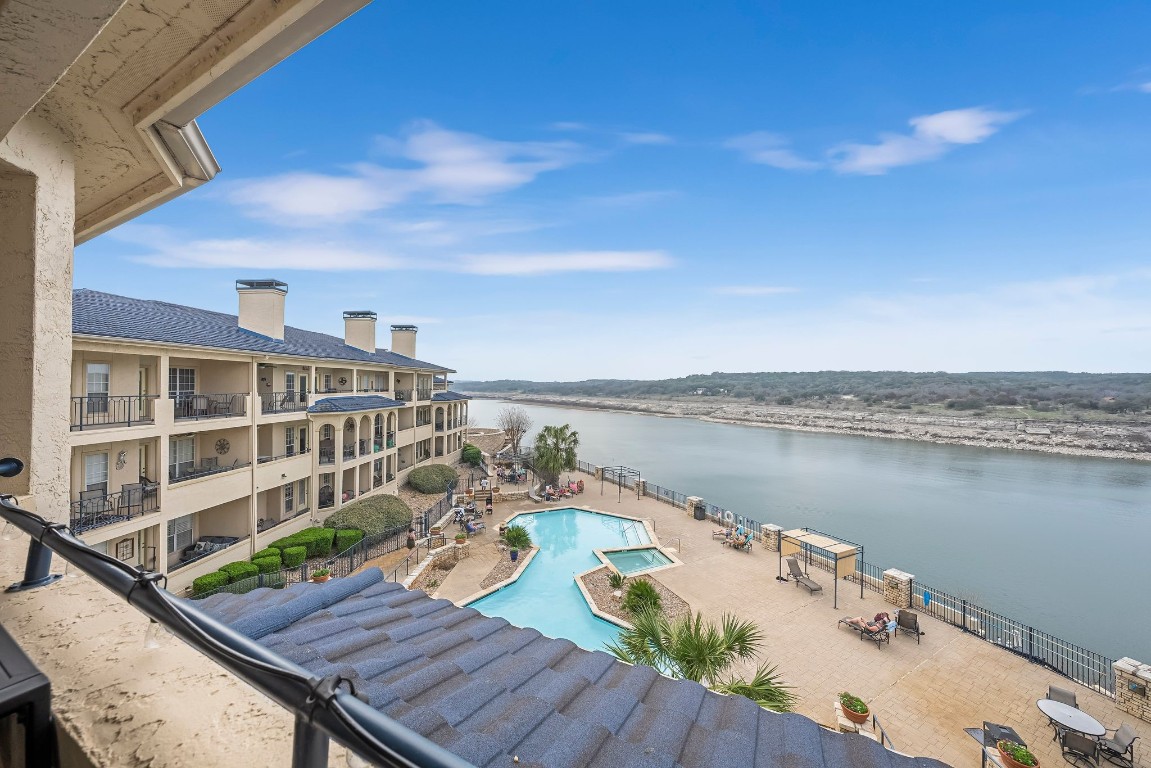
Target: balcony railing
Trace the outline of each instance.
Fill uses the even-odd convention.
[[[437,382],[433,384],[433,389],[437,391],[447,391],[448,384],[444,382]]]
[[[264,393],[260,394],[261,414],[267,414],[304,411],[308,406],[308,393],[302,392],[289,391],[283,392]]]
[[[362,456],[369,455],[372,451],[371,442],[366,439],[360,439],[359,442],[359,455]]]
[[[178,563],[170,566],[169,571],[175,571],[210,555],[228,548],[247,540],[249,536],[225,536],[201,535],[196,541],[182,552]],[[201,545],[198,550],[197,545]]]
[[[437,422],[435,426],[435,432],[441,432],[445,431],[445,422]]]
[[[360,392],[369,393],[381,393],[389,391],[387,386],[367,386],[365,387],[361,387],[357,390]]]
[[[417,400],[431,400],[432,396],[433,390],[429,388],[422,388],[417,390]]]
[[[407,402],[413,402],[413,391],[409,389],[397,389],[394,393],[394,398],[396,401]]]
[[[318,463],[322,465],[325,464],[335,464],[335,449],[332,447],[321,447],[318,451]]]
[[[373,488],[378,488],[383,485],[384,481],[382,476],[377,475],[373,477]]]
[[[353,443],[353,445],[344,445],[342,455],[344,460],[350,459],[354,459],[356,455],[356,447]]]
[[[389,472],[385,474],[386,482],[391,482],[395,480],[395,473],[393,472]]]
[[[389,449],[394,448],[396,444],[396,433],[394,431],[386,433],[386,447]]]
[[[158,489],[156,484],[137,488],[129,488],[120,492],[105,495],[99,492],[81,492],[81,501],[71,502],[70,517],[70,525],[74,533],[79,534],[86,531],[121,522],[159,510]]]
[[[380,452],[384,450],[384,441],[382,437],[377,436],[377,437],[373,439],[372,446],[373,452]]]
[[[430,425],[432,422],[431,418],[417,418],[414,425],[418,427]]]
[[[273,456],[262,456],[258,457],[258,464],[264,464],[309,453],[311,449],[305,449],[298,451],[290,451],[284,454]]]
[[[198,394],[194,395],[178,395],[173,397],[175,419],[180,420],[236,417],[246,415],[246,394]]]
[[[75,431],[94,428],[118,426],[130,426],[134,424],[150,423],[154,422],[154,402],[158,396],[149,395],[111,396],[105,395],[90,395],[71,398],[71,429]]]
[[[206,459],[200,465],[183,468],[169,469],[169,483],[176,483],[207,476],[229,472],[251,466],[251,462],[237,459],[231,464],[223,465],[217,464],[215,459]]]

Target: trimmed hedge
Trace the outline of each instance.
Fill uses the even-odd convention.
[[[473,466],[477,467],[481,465],[483,461],[483,455],[481,449],[473,444],[465,443],[461,452],[461,462]]]
[[[428,494],[445,493],[451,484],[457,480],[457,472],[451,467],[444,464],[432,464],[415,468],[408,474],[407,483],[418,492]]]
[[[228,574],[221,571],[217,571],[195,578],[192,583],[193,594],[198,595],[206,593],[227,585],[229,582],[229,578]]]
[[[292,546],[284,549],[282,553],[282,559],[283,567],[289,568],[301,565],[306,559],[308,555],[306,547],[302,546]]]
[[[308,557],[326,557],[331,553],[335,532],[330,527],[311,527],[290,536],[274,541],[270,547],[282,550],[292,547],[303,546],[307,548]]]
[[[280,549],[269,547],[256,552],[252,557],[251,560],[253,562],[258,559],[269,557],[281,557],[281,553]]]
[[[343,552],[364,538],[364,531],[353,528],[348,529],[337,529],[335,535],[335,544],[334,549],[337,554]]]
[[[260,572],[258,567],[251,562],[241,561],[229,563],[220,568],[219,572],[223,573],[228,576],[229,583],[233,583],[249,577],[255,576]]]
[[[406,530],[412,523],[412,511],[401,499],[391,495],[379,495],[360,499],[346,505],[339,511],[326,518],[324,526],[330,529],[343,529],[354,528],[363,531],[365,536],[373,536],[398,529]]]
[[[280,570],[282,566],[282,559],[278,556],[269,556],[267,557],[257,558],[252,561],[252,565],[257,566],[258,572],[264,574],[276,572]]]

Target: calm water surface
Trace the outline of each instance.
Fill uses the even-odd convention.
[[[883,568],[896,567],[914,574],[917,579],[1100,653],[1151,661],[1151,638],[1146,617],[1146,589],[1151,577],[1151,464],[1133,462],[708,423],[693,420],[520,404],[532,416],[535,433],[542,425],[568,423],[581,434],[580,458],[601,465],[625,465],[640,469],[645,480],[692,495],[752,518],[786,527],[812,527],[865,545],[865,559]],[[476,400],[469,407],[480,426],[495,426],[496,413],[508,403]]]

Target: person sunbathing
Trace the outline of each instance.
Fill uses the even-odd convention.
[[[873,620],[869,621],[861,616],[848,619],[848,623],[857,628],[871,633],[875,633],[885,629],[891,620],[889,614],[885,612],[880,612],[875,615]]]

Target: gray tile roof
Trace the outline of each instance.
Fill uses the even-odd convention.
[[[401,367],[442,371],[451,369],[384,350],[368,353],[346,344],[338,337],[286,326],[284,340],[280,341],[239,328],[238,316],[158,301],[131,298],[85,289],[75,289],[73,293],[73,334],[176,344],[186,344],[228,350],[378,364]]]
[[[567,640],[547,638],[539,633],[384,581],[382,572],[375,568],[321,585],[296,584],[281,590],[260,589],[243,595],[217,594],[198,603],[199,608],[268,648],[320,676],[339,674],[352,679],[374,708],[478,766],[510,766],[514,754],[522,767],[572,768],[576,766],[657,768],[738,766],[742,768],[946,768],[939,761],[898,755],[863,737],[829,732],[802,715],[767,713],[745,697],[718,695],[691,681],[672,681],[648,667],[627,665],[602,652],[587,652]]]
[[[437,392],[433,394],[433,401],[441,402],[454,401],[469,400],[470,398],[466,395],[455,392],[448,390],[450,391]]]
[[[358,395],[352,396],[329,397],[316,401],[307,408],[308,413],[331,413],[376,410],[402,407],[405,403],[377,395]]]

